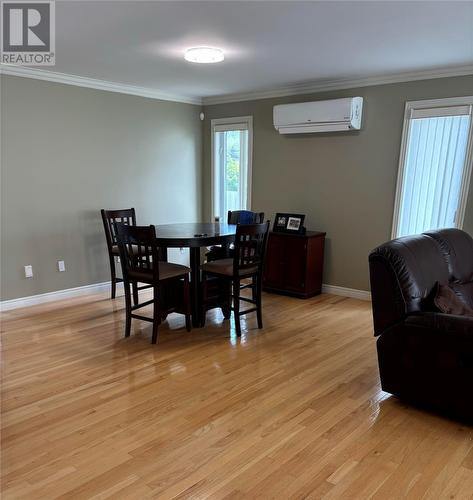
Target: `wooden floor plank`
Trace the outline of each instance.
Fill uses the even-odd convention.
[[[264,330],[258,330],[253,316],[242,321],[243,337],[237,338],[233,322],[224,321],[219,310],[209,312],[206,328],[186,333],[182,316],[172,314],[161,327],[157,346],[150,345],[150,324],[136,321],[131,338],[124,339],[124,297],[111,301],[104,293],[2,313],[2,499],[104,498],[207,498],[226,499],[379,498],[473,498],[473,427],[407,405],[380,390],[369,302],[327,295],[305,300],[264,294]]]

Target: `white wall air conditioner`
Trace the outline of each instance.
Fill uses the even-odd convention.
[[[355,130],[359,130],[361,126],[363,97],[353,97],[347,98],[291,104],[277,105],[273,107],[273,115],[274,127],[278,130],[280,134],[293,134]]]

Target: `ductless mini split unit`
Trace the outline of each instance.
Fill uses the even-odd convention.
[[[360,130],[361,126],[363,99],[362,97],[347,98],[279,105],[274,106],[273,111],[273,115],[274,127],[278,130],[280,134],[296,134],[341,131]]]

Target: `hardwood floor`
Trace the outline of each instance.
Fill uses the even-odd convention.
[[[206,328],[185,333],[183,317],[175,315],[161,328],[157,346],[150,345],[150,324],[135,322],[131,338],[124,339],[124,297],[111,301],[103,294],[3,313],[2,490],[4,499],[103,498],[217,498],[283,499],[302,498],[349,499],[432,498],[473,498],[473,427],[408,406],[380,391],[369,303],[327,295],[302,300],[272,295],[264,295],[264,330],[256,330],[256,319],[249,315],[240,341],[217,311],[209,313]]]

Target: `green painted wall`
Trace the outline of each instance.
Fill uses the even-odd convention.
[[[199,118],[200,106],[169,102],[3,75],[1,79],[1,212],[1,298],[5,300],[110,280],[104,234],[99,212],[101,208],[122,208],[135,206],[141,224],[197,221],[201,216],[201,195],[202,127]],[[34,279],[25,279],[23,269],[26,264],[33,264]],[[66,272],[57,272],[57,260],[65,260]]]
[[[250,115],[254,117],[253,209],[265,211],[269,218],[278,210],[307,213],[307,228],[324,230],[328,232],[324,283],[360,289],[369,289],[367,256],[371,248],[390,238],[404,106],[405,101],[466,95],[473,95],[473,76],[458,77],[361,88],[299,96],[205,106],[205,122],[199,120],[200,107],[2,75],[0,80],[1,132],[1,299],[5,300],[109,280],[108,264],[99,209],[136,206],[140,224],[210,220],[210,122],[211,118]],[[280,136],[272,126],[272,109],[275,104],[356,95],[365,97],[363,128],[360,132],[287,136]],[[471,188],[464,228],[473,234],[473,192]],[[27,264],[33,264],[35,278],[24,279],[23,266]],[[65,260],[67,271],[60,274],[56,268],[56,260]],[[177,252],[173,260],[181,260]]]
[[[446,78],[377,86],[279,98],[206,106],[204,128],[203,201],[204,218],[211,219],[210,194],[211,173],[210,138],[210,119],[217,118],[252,115],[254,122],[254,137],[252,209],[265,212],[271,219],[276,211],[307,213],[306,226],[310,229],[327,231],[324,283],[365,290],[369,289],[367,257],[370,250],[377,245],[390,239],[405,101],[469,95],[473,94],[473,76]],[[294,136],[280,136],[273,126],[272,111],[275,104],[342,97],[359,96],[364,97],[363,126],[360,132],[313,134]],[[470,194],[464,228],[473,235],[473,187]]]

